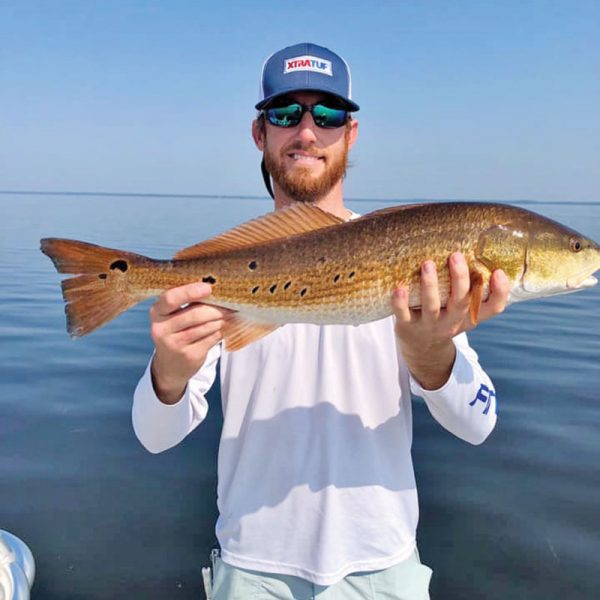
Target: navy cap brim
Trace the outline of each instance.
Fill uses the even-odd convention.
[[[359,105],[349,99],[334,93],[330,90],[326,89],[320,89],[312,87],[303,89],[294,87],[287,90],[282,90],[263,99],[255,105],[256,110],[261,110],[268,106],[272,101],[279,97],[287,95],[296,92],[305,92],[322,93],[334,97],[344,104],[345,107],[350,111],[355,112],[360,110]]]

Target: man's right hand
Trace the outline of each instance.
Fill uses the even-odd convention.
[[[188,381],[200,368],[204,363],[209,349],[222,340],[222,329],[227,317],[233,311],[199,303],[211,294],[212,287],[206,283],[193,283],[168,290],[162,294],[150,309],[151,334],[156,348],[151,367],[152,378],[155,391],[159,399],[166,404],[173,404],[180,400],[184,392]]]

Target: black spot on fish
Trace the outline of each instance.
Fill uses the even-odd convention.
[[[337,283],[339,280],[341,276],[339,275],[341,274],[336,274],[333,279],[334,283]]]
[[[128,269],[128,265],[126,261],[120,259],[115,261],[110,265],[110,269],[113,270],[117,269],[125,273]]]
[[[202,278],[202,281],[208,283],[212,285],[216,283],[216,279],[211,275],[209,275]]]
[[[300,296],[302,297],[306,294],[307,290],[307,288],[303,288],[300,292]]]
[[[98,275],[99,279],[100,279],[104,280],[107,279],[107,274],[105,273],[103,273]]]
[[[355,275],[355,271],[352,271],[348,276],[349,279],[352,279]]]
[[[292,282],[291,281],[287,281],[284,285],[284,290],[287,290],[290,286]]]
[[[252,260],[248,265],[248,268],[251,270],[255,270],[257,268],[257,264],[256,261]]]
[[[271,294],[275,293],[277,286],[277,284],[273,284],[269,289],[269,290]]]
[[[318,264],[324,264],[326,260],[327,259],[323,256],[321,256],[317,261]]]
[[[252,294],[256,294],[260,288],[260,286],[255,286],[252,290],[251,292]]]

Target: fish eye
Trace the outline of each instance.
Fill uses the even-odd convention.
[[[574,252],[579,252],[582,248],[583,247],[581,241],[573,237],[570,241],[570,249]]]

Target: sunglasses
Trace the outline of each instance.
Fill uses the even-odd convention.
[[[324,104],[319,103],[311,105],[304,105],[297,102],[292,102],[282,106],[276,106],[269,108],[263,110],[263,113],[271,124],[278,127],[289,128],[297,126],[300,122],[306,112],[310,112],[313,118],[315,125],[321,128],[338,128],[344,125],[348,119],[349,111],[339,108],[333,108]]]

